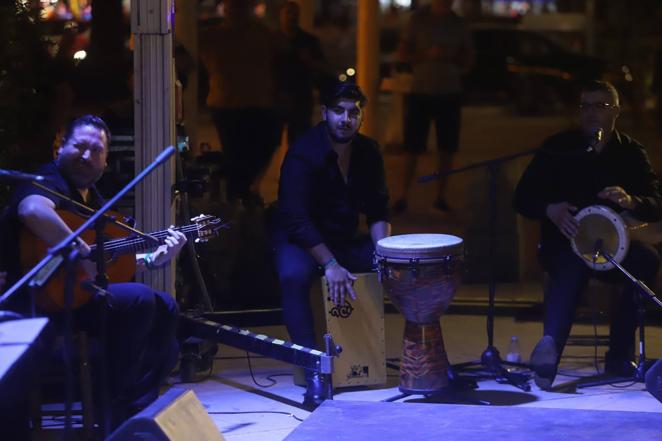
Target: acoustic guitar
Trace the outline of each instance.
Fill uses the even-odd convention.
[[[154,248],[155,244],[152,240],[134,235],[112,223],[107,223],[104,229],[104,244],[106,273],[110,283],[119,283],[132,281],[136,271],[135,253]],[[65,275],[61,264],[62,258],[56,258],[38,273],[37,278],[45,280],[36,291],[35,303],[42,311],[55,312],[63,310],[65,305],[64,293]],[[46,256],[49,246],[27,228],[22,228],[19,239],[21,267],[25,274]],[[191,219],[192,224],[174,228],[186,235],[187,239],[205,243],[208,239],[218,235],[220,229],[226,227],[219,218],[206,215],[201,215]],[[76,270],[72,307],[77,308],[88,302],[94,295],[94,290],[87,286],[90,278],[79,264]],[[69,211],[57,210],[58,214],[71,229],[75,230],[87,220],[82,216]],[[84,241],[90,245],[92,257],[96,251],[96,235],[94,230],[86,230],[81,236]],[[166,229],[149,234],[162,243],[169,233]],[[118,219],[124,218],[120,213],[108,213]]]

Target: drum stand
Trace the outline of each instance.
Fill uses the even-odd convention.
[[[645,307],[643,299],[645,297],[652,301],[660,307],[662,307],[662,301],[659,300],[654,292],[643,282],[635,277],[621,265],[614,260],[613,256],[601,250],[601,244],[598,243],[596,247],[596,258],[598,254],[603,256],[629,279],[636,288],[634,295],[637,309],[637,324],[639,328],[638,338],[639,350],[639,357],[637,366],[632,376],[628,377],[614,377],[601,380],[579,383],[576,388],[583,388],[628,382],[645,383],[645,374],[648,367],[645,352]]]
[[[512,372],[505,368],[504,365],[514,366],[519,368],[530,369],[528,365],[520,363],[504,362],[501,358],[498,350],[494,345],[493,339],[494,335],[494,321],[496,284],[494,270],[494,257],[497,213],[496,208],[496,180],[500,165],[518,158],[534,154],[538,149],[530,150],[490,160],[479,162],[444,173],[437,173],[419,178],[420,183],[438,179],[443,176],[454,174],[477,168],[486,168],[488,174],[489,196],[488,210],[489,216],[489,237],[488,254],[489,266],[487,329],[488,344],[480,359],[473,361],[458,364],[451,366],[459,370],[469,369],[480,372],[479,378],[491,378],[508,383],[524,391],[528,392],[531,388],[528,382],[530,375]]]
[[[436,402],[447,402],[480,405],[490,405],[491,403],[483,400],[475,399],[466,395],[466,392],[477,388],[477,384],[473,379],[456,375],[452,366],[448,366],[448,385],[434,392],[403,392],[397,395],[381,400],[383,402],[394,402],[401,399],[417,395],[421,395],[430,400]],[[387,367],[393,369],[400,370],[400,366],[394,363],[387,361]]]

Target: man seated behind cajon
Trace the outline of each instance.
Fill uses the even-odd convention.
[[[337,83],[322,94],[322,121],[303,135],[290,149],[285,157],[280,176],[278,214],[274,237],[274,257],[279,279],[285,325],[293,342],[308,347],[315,347],[315,334],[309,294],[313,279],[323,274],[328,282],[329,295],[337,305],[343,305],[347,296],[357,298],[352,286],[355,276],[351,273],[371,271],[374,248],[377,241],[391,234],[388,219],[388,192],[386,187],[383,161],[377,142],[358,133],[361,123],[366,99],[359,87],[351,83]],[[319,382],[313,372],[307,372],[307,389],[304,402],[316,402],[319,398],[317,391]],[[370,237],[357,235],[359,213],[365,213],[370,231]]]

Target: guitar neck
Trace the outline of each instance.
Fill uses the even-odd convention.
[[[104,242],[104,251],[107,253],[119,254],[136,253],[158,246],[152,240],[138,236],[124,238],[111,240]],[[198,237],[198,226],[194,224],[174,228],[175,231],[181,232],[189,239]],[[169,235],[168,230],[160,230],[149,235],[159,240],[159,245],[164,243],[164,239]],[[92,244],[90,249],[93,254],[96,250],[96,244]]]

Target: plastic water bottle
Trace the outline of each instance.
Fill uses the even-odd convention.
[[[522,360],[519,343],[518,336],[512,336],[509,344],[508,351],[506,355],[506,361],[516,363],[520,363]]]

